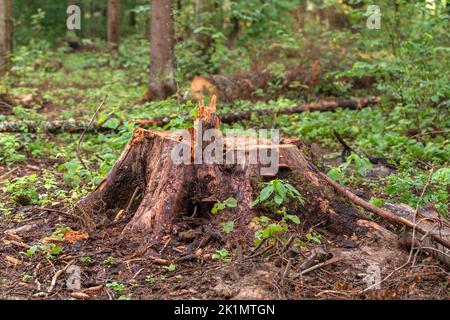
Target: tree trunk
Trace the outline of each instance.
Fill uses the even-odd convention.
[[[10,57],[12,53],[13,47],[13,39],[12,6],[12,0],[0,0],[0,76],[2,76],[10,67],[11,62]]]
[[[96,226],[107,224],[127,208],[129,221],[124,231],[143,231],[147,238],[158,238],[168,234],[178,232],[193,219],[200,219],[211,228],[220,228],[220,222],[234,220],[235,231],[242,235],[244,245],[251,245],[256,230],[252,218],[264,212],[265,208],[253,208],[252,202],[260,192],[261,183],[269,181],[276,177],[287,180],[299,190],[306,203],[295,211],[310,226],[323,222],[333,232],[350,235],[363,229],[357,223],[357,219],[366,218],[332,188],[318,173],[315,167],[311,166],[303,153],[300,141],[293,139],[286,139],[278,144],[271,140],[259,138],[223,136],[223,155],[228,155],[223,164],[213,163],[207,164],[175,163],[171,156],[176,147],[184,146],[188,153],[188,159],[195,158],[198,153],[192,151],[197,149],[196,139],[180,141],[179,137],[172,132],[137,129],[116,164],[103,182],[89,195],[78,203],[77,207],[84,216],[94,217]],[[279,161],[274,172],[261,170],[268,167],[260,160],[252,161],[251,149],[278,157]],[[233,196],[239,205],[232,210],[226,210],[219,215],[211,216],[210,211],[214,204]],[[240,161],[228,161],[232,157]]]
[[[120,40],[120,8],[121,0],[108,0],[107,17],[107,38],[108,42],[112,43],[115,50],[119,50]]]
[[[215,10],[213,4],[210,0],[195,0],[195,22],[196,28],[206,27],[212,25],[211,17],[206,16]],[[202,55],[208,55],[208,50],[211,45],[212,40],[211,37],[204,33],[204,31],[200,31],[195,34],[195,40],[199,42],[201,49]],[[206,60],[209,61],[209,58]]]
[[[171,95],[176,91],[174,63],[174,27],[172,11],[172,0],[152,0],[151,15],[151,52],[150,81],[149,90],[146,98],[149,100],[160,100],[165,99]]]

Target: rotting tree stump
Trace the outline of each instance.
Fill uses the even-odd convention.
[[[276,177],[287,180],[299,190],[305,200],[305,205],[299,207],[296,213],[311,226],[323,221],[329,231],[339,234],[361,233],[366,229],[356,222],[366,218],[350,203],[333,189],[309,162],[301,142],[297,139],[282,139],[277,146],[269,139],[246,137],[235,137],[223,136],[223,145],[228,147],[224,153],[241,155],[239,163],[233,162],[203,164],[187,163],[175,164],[171,157],[174,148],[185,147],[187,151],[195,149],[195,140],[180,142],[181,138],[172,132],[136,129],[121,156],[106,178],[96,188],[92,193],[78,203],[78,208],[84,212],[95,216],[97,225],[107,221],[112,221],[119,211],[127,211],[129,221],[123,231],[142,231],[150,237],[159,237],[179,231],[178,220],[195,215],[212,221],[216,216],[211,216],[210,211],[216,201],[222,201],[232,196],[239,202],[237,207],[220,214],[225,214],[235,222],[235,231],[249,240],[253,239],[255,229],[251,219],[261,213],[250,205],[261,191],[261,182],[268,182]],[[276,173],[262,173],[266,165],[258,161],[252,161],[251,149],[270,154],[278,149],[279,161]]]

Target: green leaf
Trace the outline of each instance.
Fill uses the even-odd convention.
[[[283,181],[274,181],[274,187],[276,194],[282,198],[282,202],[280,203],[279,203],[276,201],[279,205],[280,204],[288,197],[286,196],[287,190]]]
[[[317,243],[317,244],[321,244],[321,242],[320,235],[319,235],[315,233],[311,234],[312,233],[307,233],[306,235],[306,239],[309,241],[313,241]]]
[[[170,271],[174,271],[176,269],[176,265],[172,264],[168,265],[170,266],[163,266],[163,268],[170,272]]]
[[[300,224],[300,218],[296,215],[292,215],[286,214],[285,217],[289,220],[296,224]]]
[[[383,202],[382,199],[377,198],[373,198],[373,197],[369,200],[369,204],[370,203],[378,207],[381,207]]]
[[[268,227],[261,231],[261,235],[262,237],[267,239],[271,237],[274,234],[278,232],[282,232],[284,229],[283,227],[277,224],[270,224]]]
[[[300,192],[292,185],[288,183],[287,184],[286,182],[285,187],[294,194],[298,196],[301,196]]]
[[[276,202],[279,206],[280,205],[282,204],[284,200],[281,196],[277,194],[277,196],[276,194],[274,198],[275,204]]]
[[[274,191],[274,187],[271,185],[269,185],[263,189],[260,194],[259,199],[260,202],[264,202],[266,200],[271,196]]]
[[[224,223],[223,224],[223,232],[225,232],[227,234],[231,233],[234,229],[234,221],[228,221]]]
[[[333,180],[340,183],[342,179],[342,173],[340,169],[338,168],[333,168],[328,171],[327,176],[331,178]]]
[[[225,205],[221,202],[217,202],[217,204],[216,202],[211,210],[211,213],[214,214],[215,214],[220,211],[224,209],[225,209]]]
[[[116,118],[112,118],[102,124],[102,127],[113,129],[115,129],[119,127],[120,123],[120,121]]]
[[[225,205],[230,208],[233,208],[237,206],[237,200],[235,198],[231,197],[227,199],[224,202]]]

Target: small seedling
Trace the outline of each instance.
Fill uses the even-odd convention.
[[[92,263],[92,259],[88,256],[84,256],[80,258],[81,263],[85,265],[88,265]]]
[[[223,201],[219,201],[215,203],[211,211],[212,214],[215,214],[227,208],[233,208],[237,206],[237,201],[235,198],[231,197]]]
[[[106,284],[106,287],[110,288],[116,293],[120,295],[121,295],[126,291],[126,287],[123,283],[115,281],[113,281]]]
[[[153,284],[157,281],[156,280],[155,278],[151,276],[147,276],[145,280],[148,284]]]
[[[221,261],[222,262],[227,263],[231,262],[231,258],[229,257],[229,253],[227,249],[223,248],[224,249],[216,250],[216,252],[212,255],[212,259]]]
[[[114,256],[110,256],[108,257],[104,260],[104,264],[107,265],[111,266],[115,265],[115,260]]]
[[[308,241],[311,242],[311,241],[317,243],[317,244],[321,244],[322,242],[322,237],[319,233],[313,232],[311,229],[305,236]]]
[[[25,274],[22,276],[22,280],[23,282],[27,282],[31,281],[31,280],[33,277],[31,275]]]
[[[165,269],[169,272],[174,271],[176,269],[176,265],[172,264],[168,265],[170,266],[163,266],[164,270]]]
[[[223,228],[223,232],[227,234],[231,233],[234,229],[234,221],[231,220],[223,223],[222,224]]]

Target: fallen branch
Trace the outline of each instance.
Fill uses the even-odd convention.
[[[83,131],[90,122],[86,120],[75,120],[70,120],[38,121],[31,121],[27,120],[19,121],[0,121],[0,132],[19,133],[34,133],[38,132],[59,133],[63,132],[74,133],[79,133]],[[94,124],[86,131],[91,132],[109,132],[114,131],[114,129],[106,128],[98,124]]]
[[[317,264],[309,268],[304,270],[299,273],[295,274],[291,277],[291,279],[295,279],[299,277],[307,274],[313,271],[326,266],[340,261],[343,260],[343,257],[335,257]]]
[[[52,279],[51,283],[47,291],[47,294],[49,294],[53,292],[55,286],[58,279],[70,266],[74,264],[76,260],[74,260],[76,259],[72,260],[63,268],[56,272]]]
[[[316,103],[304,104],[292,107],[280,109],[281,110],[267,109],[255,110],[238,112],[234,112],[219,114],[220,122],[229,124],[240,121],[251,120],[252,116],[262,116],[270,114],[273,115],[286,114],[286,115],[317,111],[322,112],[331,111],[338,108],[359,109],[380,103],[381,99],[378,95],[377,97],[360,98],[347,100],[337,100],[321,101]],[[163,126],[169,123],[171,117],[164,116],[153,118],[133,121],[138,125],[145,126],[151,125],[156,126]]]
[[[317,111],[322,112],[331,111],[338,108],[359,109],[380,103],[382,98],[378,97],[359,98],[347,100],[337,100],[321,101],[316,103],[304,104],[279,110],[267,109],[225,113],[219,115],[221,122],[229,124],[240,121],[251,120],[253,116],[258,116],[286,114],[286,115]],[[58,120],[56,121],[37,122],[33,121],[6,121],[0,122],[0,132],[7,132],[11,133],[18,132],[38,132],[59,133],[63,132],[76,133],[80,133],[86,130],[86,132],[110,132],[117,131],[117,128],[107,128],[98,123],[92,123],[89,127],[89,121],[83,120]],[[172,118],[169,114],[157,117],[130,121],[130,122],[142,127],[153,126],[157,126],[162,127],[168,124]]]
[[[318,170],[315,166],[311,165],[319,175],[325,179],[329,184],[333,186],[336,191],[350,200],[354,203],[368,211],[369,211],[393,223],[405,226],[411,229],[416,230],[422,234],[426,235],[430,230],[426,230],[417,224],[403,217],[396,215],[393,213],[378,207],[368,202],[357,196],[348,190],[341,186],[336,182]],[[450,241],[439,236],[440,230],[434,233],[429,233],[430,238],[450,250]]]

